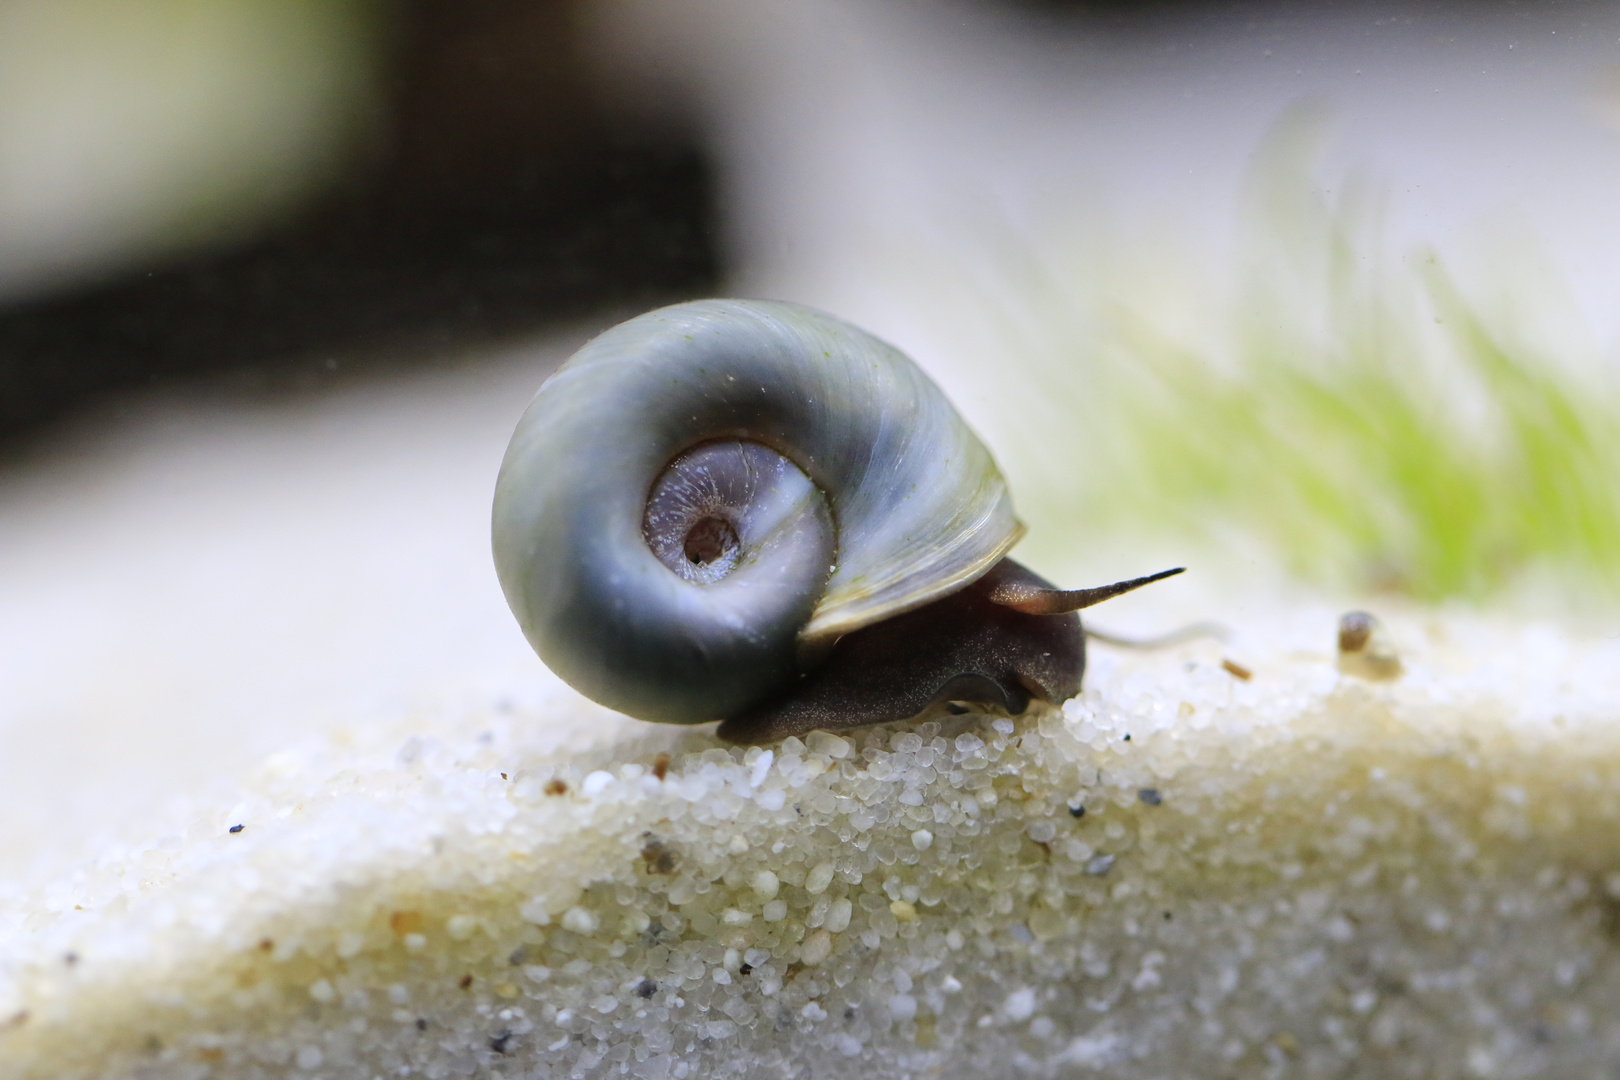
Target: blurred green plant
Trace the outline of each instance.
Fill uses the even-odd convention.
[[[1223,356],[1175,343],[1141,316],[1115,310],[1115,360],[1100,375],[1110,409],[1092,418],[1106,433],[1109,467],[1092,472],[1102,484],[1086,501],[1091,507],[1128,506],[1138,519],[1147,501],[1176,528],[1264,543],[1302,577],[1336,585],[1399,591],[1420,599],[1485,598],[1534,576],[1604,599],[1620,598],[1620,394],[1611,375],[1555,362],[1488,321],[1466,301],[1435,255],[1426,252],[1391,265],[1377,256],[1377,210],[1364,186],[1352,185],[1336,204],[1313,187],[1308,133],[1284,124],[1263,151],[1252,181],[1249,230],[1258,239]]]

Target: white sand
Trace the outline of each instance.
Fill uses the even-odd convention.
[[[1331,660],[1335,609],[1305,604],[1224,646],[1209,641],[1146,657],[1097,651],[1084,698],[1016,721],[973,716],[735,751],[699,734],[620,721],[556,688],[541,707],[383,725],[281,752],[248,780],[233,803],[196,803],[166,837],[108,853],[8,910],[0,931],[0,1076],[1013,1076],[1100,1075],[1585,1076],[1620,1059],[1620,726],[1620,643],[1478,620],[1398,615],[1389,621],[1408,673],[1389,686],[1339,676]],[[1242,682],[1220,666],[1230,656],[1254,672]],[[671,754],[666,777],[651,774],[660,749]]]

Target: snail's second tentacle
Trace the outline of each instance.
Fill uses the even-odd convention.
[[[1085,628],[1086,639],[1121,649],[1151,651],[1167,648],[1204,638],[1226,641],[1233,636],[1232,627],[1213,621],[1198,621],[1168,632],[1144,638],[1119,635],[1089,626]]]

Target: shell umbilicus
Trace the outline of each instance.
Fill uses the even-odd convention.
[[[808,731],[906,719],[938,702],[963,700],[1021,713],[1032,698],[1059,702],[1079,692],[1085,641],[1075,610],[1176,571],[1096,590],[1060,591],[1004,556],[1022,534],[1003,479],[987,451],[932,381],[905,355],[861,330],[816,311],[780,302],[706,300],[655,310],[612,328],[588,343],[544,384],[517,427],[497,480],[493,517],[493,552],[503,591],[526,636],[546,664],[585,696],[641,719],[675,724],[724,720],[718,732],[732,741],[759,742]]]

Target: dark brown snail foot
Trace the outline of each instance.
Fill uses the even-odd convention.
[[[835,644],[823,662],[781,695],[720,725],[716,734],[731,742],[750,744],[769,742],[819,729],[832,730],[907,720],[940,703],[961,701],[1018,715],[1035,699],[1059,703],[1079,693],[1085,662],[1085,636],[1076,610],[1180,571],[1176,570],[1094,590],[1061,591],[1012,559],[1005,559],[965,589],[913,611],[846,635]]]

